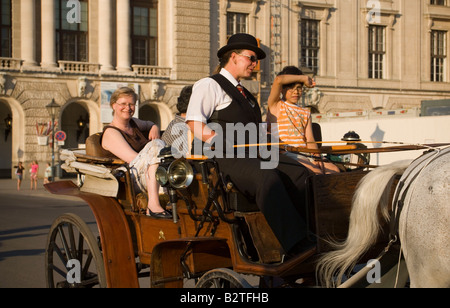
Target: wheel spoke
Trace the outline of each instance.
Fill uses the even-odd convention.
[[[69,260],[74,258],[71,255],[66,238],[63,228],[63,225],[62,225],[58,227],[58,229],[62,244],[65,251]]]
[[[72,224],[68,224],[68,229],[70,245],[70,255],[72,258],[76,258],[76,247],[74,233],[73,226]]]
[[[84,239],[82,234],[80,233],[79,232],[78,243],[78,254],[77,258],[80,262],[82,265],[83,257]]]
[[[78,285],[85,287],[89,287],[94,286],[99,284],[99,281],[98,276],[96,276],[86,280],[82,280],[81,284]]]
[[[60,275],[65,279],[67,278],[67,273],[54,265],[50,265],[49,268],[50,268],[54,271]]]
[[[64,266],[68,263],[68,259],[66,254],[61,251],[61,250],[54,241],[52,243],[51,241],[51,246],[58,256],[60,259],[62,263],[63,261]]]
[[[93,258],[92,254],[89,250],[88,258],[87,256],[86,263],[84,265],[82,273],[82,277],[86,277],[87,274]]]

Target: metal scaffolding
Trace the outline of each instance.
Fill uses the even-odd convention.
[[[281,71],[282,67],[281,48],[281,11],[282,7],[281,0],[270,0],[271,16],[271,40],[270,44],[271,52],[271,79],[270,81],[272,85],[277,74]]]

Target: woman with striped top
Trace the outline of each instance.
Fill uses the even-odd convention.
[[[314,149],[318,149],[318,146],[314,138],[311,119],[311,112],[309,108],[304,108],[298,105],[302,95],[303,87],[313,88],[316,84],[310,77],[303,75],[302,71],[296,67],[292,66],[288,66],[283,69],[276,78],[273,84],[268,101],[268,107],[269,107],[267,119],[269,131],[277,135],[281,143],[286,143],[292,147]],[[339,172],[339,169],[331,163],[324,161],[318,156],[305,155],[285,151],[284,154],[295,159],[305,166],[311,171],[317,174],[327,174]]]

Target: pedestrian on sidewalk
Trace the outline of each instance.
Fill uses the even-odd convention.
[[[20,188],[22,183],[23,177],[23,173],[25,169],[22,162],[20,162],[19,161],[18,166],[14,166],[14,168],[16,168],[15,174],[17,178],[17,190],[20,191]]]
[[[37,190],[37,183],[38,181],[37,176],[39,168],[39,166],[38,164],[34,159],[30,166],[31,170],[30,168],[30,189],[33,190],[33,182],[34,184],[34,190]]]
[[[49,183],[54,180],[51,178],[53,177],[52,173],[52,169],[50,163],[47,163],[47,166],[45,171],[44,180],[44,185]]]

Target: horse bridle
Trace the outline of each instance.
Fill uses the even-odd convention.
[[[389,243],[387,249],[399,240],[399,226],[400,216],[404,207],[407,194],[415,180],[428,165],[439,157],[449,152],[450,152],[450,147],[443,150],[439,148],[433,148],[426,152],[420,157],[413,161],[402,176],[397,186],[392,203],[392,210],[390,222],[390,226]]]

